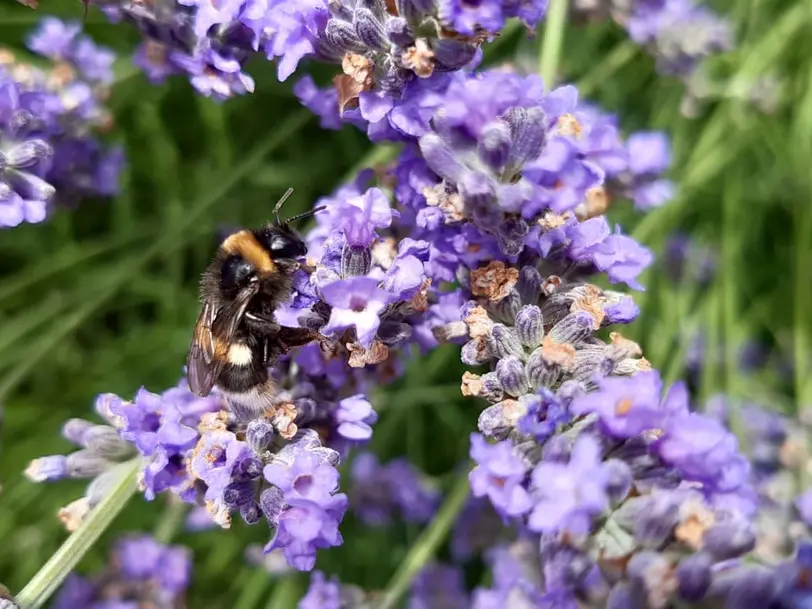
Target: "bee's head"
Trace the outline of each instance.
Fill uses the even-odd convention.
[[[295,260],[306,255],[307,251],[307,247],[299,234],[286,223],[276,225],[269,225],[256,233],[257,239],[267,250],[272,260],[276,262],[287,259]]]

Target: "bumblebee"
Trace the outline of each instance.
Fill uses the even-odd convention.
[[[232,410],[239,418],[250,419],[274,407],[275,386],[268,370],[278,357],[294,347],[307,344],[315,340],[325,341],[319,333],[310,329],[281,326],[274,321],[274,313],[277,307],[291,296],[293,275],[300,266],[298,259],[306,255],[306,245],[292,226],[295,222],[313,215],[323,208],[318,208],[283,221],[279,220],[278,211],[292,192],[290,188],[276,205],[274,211],[276,222],[257,230],[241,230],[230,235],[222,242],[213,260],[202,275],[200,286],[202,308],[196,323],[187,361],[187,373],[190,389],[198,396],[207,396],[215,386],[224,394]]]

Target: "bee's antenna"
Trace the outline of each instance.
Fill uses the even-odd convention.
[[[320,206],[313,209],[299,214],[287,219],[285,222],[287,224],[292,224],[303,219],[313,216],[318,213],[322,211],[327,208],[324,206]]]
[[[273,212],[277,222],[277,225],[281,224],[279,216],[279,212],[281,208],[286,201],[292,194],[294,192],[293,188],[288,188],[286,191],[278,201],[275,206]]]

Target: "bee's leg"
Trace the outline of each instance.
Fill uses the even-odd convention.
[[[280,330],[281,326],[273,320],[268,320],[250,313],[246,313],[244,319],[247,326],[254,332],[268,336],[277,334]]]
[[[283,349],[285,352],[291,348],[308,344],[314,341],[318,341],[323,344],[326,339],[317,331],[306,328],[297,328],[284,326],[280,326],[278,337],[279,341],[283,344]]]

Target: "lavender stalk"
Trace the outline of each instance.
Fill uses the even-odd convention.
[[[87,516],[79,527],[63,544],[29,582],[18,595],[17,600],[22,609],[38,609],[46,603],[53,593],[76,566],[134,494],[136,489],[135,478],[142,465],[141,458],[137,458],[116,466],[118,473],[117,482],[111,487],[109,492]]]

